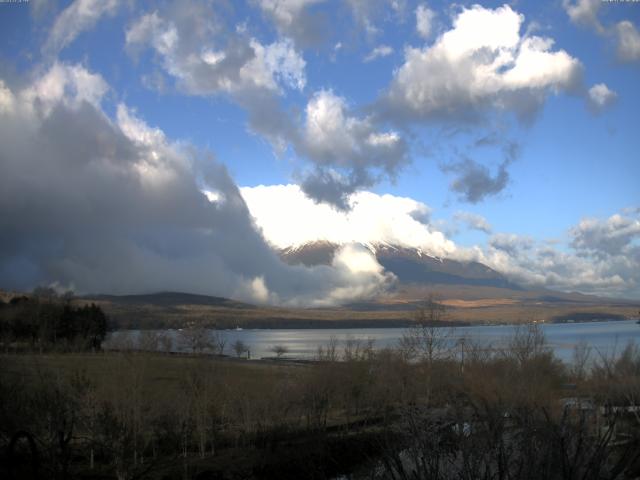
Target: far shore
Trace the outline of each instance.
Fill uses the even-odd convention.
[[[272,320],[244,322],[243,326],[231,327],[227,326],[221,327],[214,325],[204,325],[204,327],[213,330],[227,331],[242,330],[342,330],[359,329],[402,328],[408,328],[416,324],[415,321],[390,319],[386,320],[325,320],[291,319],[281,320]],[[612,316],[614,317],[600,318],[596,317],[592,318],[561,319],[550,321],[534,321],[530,322],[516,321],[496,321],[492,322],[462,321],[455,320],[429,323],[429,326],[444,328],[473,327],[486,326],[515,326],[529,323],[552,324],[578,324],[585,323],[631,321],[639,319],[634,317]],[[191,327],[187,324],[182,327],[157,327],[149,325],[142,325],[136,328],[116,328],[111,331],[146,330],[180,330]]]

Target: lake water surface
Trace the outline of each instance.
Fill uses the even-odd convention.
[[[287,348],[286,358],[312,359],[317,352],[318,347],[327,345],[334,337],[338,342],[338,352],[342,349],[348,339],[373,340],[375,348],[395,347],[407,329],[403,328],[358,328],[354,329],[268,329],[224,330],[219,332],[226,340],[225,354],[232,354],[231,345],[239,339],[249,347],[251,358],[273,357],[272,346],[281,345]],[[593,349],[594,354],[610,354],[621,351],[630,340],[640,344],[640,325],[634,320],[622,321],[550,324],[541,325],[549,345],[561,360],[570,361],[575,345],[583,340]],[[503,346],[515,330],[515,326],[469,326],[452,329],[452,342],[459,338],[465,337],[473,341],[497,347]],[[177,330],[168,330],[164,332],[173,337],[173,351],[186,351],[181,341],[181,332]],[[140,333],[134,330],[131,334],[135,337]]]

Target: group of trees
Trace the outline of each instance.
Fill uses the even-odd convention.
[[[455,354],[410,358],[400,349],[375,349],[371,342],[352,338],[341,344],[335,339],[318,351],[317,361],[303,366],[247,364],[220,361],[209,356],[169,357],[159,353],[125,352],[86,357],[104,366],[92,369],[44,370],[40,367],[28,368],[22,376],[0,374],[0,456],[0,463],[27,474],[35,460],[41,478],[193,478],[198,474],[235,471],[240,478],[304,478],[311,468],[315,479],[350,473],[352,478],[431,479],[556,479],[636,478],[640,473],[640,420],[635,409],[625,410],[623,406],[634,405],[640,394],[640,349],[631,344],[616,356],[594,358],[590,367],[580,371],[555,359],[538,328],[518,329],[505,348],[491,349],[469,342],[465,347],[465,369],[460,369],[460,358]],[[605,406],[609,409],[580,408],[578,400],[567,403],[567,396]],[[296,457],[303,450],[317,453],[313,459]],[[339,441],[343,442],[337,452],[330,446]]]
[[[74,305],[70,295],[59,295],[49,289],[37,289],[32,295],[13,297],[8,303],[0,302],[0,338],[6,352],[11,348],[27,348],[41,351],[50,349],[69,350],[94,350],[99,349],[107,333],[108,319],[100,307],[94,304]]]
[[[196,355],[209,354],[223,356],[227,350],[227,339],[222,332],[197,326],[193,326],[179,330],[176,336],[164,331],[143,330],[137,334],[124,330],[113,332],[106,346],[109,350],[170,353],[175,351],[179,351]],[[239,358],[248,353],[249,347],[240,339],[230,345],[231,349]]]
[[[171,353],[174,349],[193,354],[210,354],[223,356],[227,350],[227,339],[222,332],[201,327],[195,326],[181,329],[175,337],[167,332],[144,330],[135,335],[128,331],[117,331],[112,334],[106,347],[112,350],[134,350],[146,352],[158,352]],[[230,350],[238,358],[250,358],[250,346],[240,338],[229,344]],[[269,350],[274,354],[276,359],[281,359],[289,352],[289,348],[282,344],[275,344]]]
[[[577,347],[574,362],[565,364],[555,359],[538,326],[519,328],[503,348],[492,349],[469,343],[463,372],[450,365],[449,381],[439,382],[436,395],[429,397],[430,403],[419,402],[402,409],[399,418],[387,432],[387,447],[371,478],[426,480],[465,479],[615,479],[636,478],[640,473],[640,416],[638,410],[640,388],[640,350],[633,342],[616,354],[589,353],[582,344]],[[438,373],[436,377],[442,379],[445,362],[437,360],[432,366]]]
[[[136,334],[126,330],[114,331],[110,337],[106,348],[111,350],[172,353],[176,350],[198,355],[203,354],[225,355],[226,339],[221,332],[212,330],[197,326],[183,328],[175,336],[168,332],[164,331],[143,330]]]

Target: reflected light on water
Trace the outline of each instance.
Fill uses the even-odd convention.
[[[239,339],[249,347],[253,359],[275,356],[271,350],[276,344],[287,348],[286,358],[312,359],[316,354],[318,347],[328,345],[333,337],[338,340],[337,349],[341,350],[348,339],[367,340],[372,339],[374,348],[396,348],[400,339],[407,330],[403,328],[359,328],[357,329],[303,329],[271,330],[266,329],[240,330],[224,330],[220,332],[226,340],[225,354],[232,355],[231,345]],[[584,341],[597,352],[604,354],[610,354],[621,351],[630,340],[640,344],[640,326],[634,320],[623,321],[552,324],[541,325],[548,343],[557,357],[565,361],[570,361],[575,345]],[[515,326],[502,325],[498,326],[481,326],[459,327],[453,330],[452,343],[464,336],[474,342],[500,347],[514,332]],[[173,337],[173,351],[184,351],[180,344],[180,332],[176,330],[160,331]],[[135,341],[138,331],[129,331]]]

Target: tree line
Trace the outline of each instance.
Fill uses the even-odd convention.
[[[72,293],[60,295],[51,289],[39,288],[30,295],[15,296],[6,303],[0,300],[0,339],[5,351],[22,349],[26,348],[39,351],[58,350],[68,351],[99,350],[106,336],[108,325],[108,318],[100,307],[94,303],[75,306]]]

